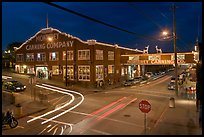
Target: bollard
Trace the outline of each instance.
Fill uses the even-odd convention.
[[[12,93],[11,98],[11,104],[15,104],[15,97]]]
[[[175,100],[172,96],[169,101],[169,107],[171,108],[175,108]]]
[[[19,104],[17,104],[16,107],[16,116],[19,117],[22,115],[22,106]]]

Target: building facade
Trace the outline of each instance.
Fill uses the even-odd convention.
[[[38,32],[32,37],[22,44],[19,48],[15,48],[16,56],[16,62],[15,69],[16,73],[28,74],[34,75],[39,78],[43,79],[58,80],[65,82],[66,77],[67,75],[68,83],[75,83],[90,86],[95,86],[98,81],[103,84],[115,84],[124,80],[129,79],[138,75],[135,73],[138,68],[133,65],[127,65],[128,57],[122,56],[120,55],[131,54],[135,54],[142,53],[143,51],[127,48],[122,47],[115,44],[109,44],[98,42],[95,40],[90,40],[84,41],[80,39],[69,34],[64,33],[56,29],[50,28],[44,28]]]

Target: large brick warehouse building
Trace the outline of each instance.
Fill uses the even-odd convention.
[[[122,81],[126,79],[130,79],[140,74],[140,66],[131,65],[127,65],[128,58],[120,55],[142,53],[142,51],[123,47],[119,46],[116,44],[109,44],[98,42],[95,40],[90,40],[84,41],[78,38],[68,34],[62,32],[56,29],[50,28],[43,28],[32,37],[22,44],[19,48],[15,48],[16,58],[16,64],[15,69],[16,73],[29,74],[34,75],[39,78],[46,79],[55,80],[59,80],[65,82],[66,75],[69,83],[76,83],[86,85],[94,85],[98,82],[96,81],[100,81],[104,84],[110,83],[115,84]]]

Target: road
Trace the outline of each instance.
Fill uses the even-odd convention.
[[[47,110],[42,112],[19,119],[19,126],[16,128],[2,131],[3,135],[46,135],[137,135],[144,134],[144,113],[141,112],[139,108],[139,102],[142,100],[147,100],[151,105],[151,111],[147,115],[147,129],[146,134],[150,133],[153,128],[156,127],[158,122],[161,118],[169,106],[169,98],[174,95],[173,91],[169,91],[167,88],[167,84],[170,80],[170,75],[167,75],[156,80],[149,82],[145,84],[137,85],[130,87],[124,87],[100,92],[96,92],[91,94],[82,95],[74,91],[66,91],[65,89],[61,89],[40,84],[37,85],[37,89],[46,90],[49,95],[49,100],[52,106]]]

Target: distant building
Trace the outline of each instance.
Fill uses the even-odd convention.
[[[16,57],[16,61],[15,70],[17,73],[28,74],[33,74],[38,77],[43,79],[47,79],[63,81],[65,82],[66,74],[66,49],[67,51],[67,75],[69,83],[76,83],[85,85],[90,86],[95,86],[96,82],[100,81],[108,85],[109,83],[116,84],[124,80],[133,78],[137,75],[135,71],[139,71],[140,67],[133,65],[128,65],[127,62],[129,58],[120,55],[143,53],[143,51],[127,48],[122,47],[115,44],[109,44],[98,42],[95,40],[90,40],[84,41],[78,38],[68,34],[59,31],[59,30],[51,28],[44,28],[38,32],[32,37],[22,44],[19,48],[15,48]]]

